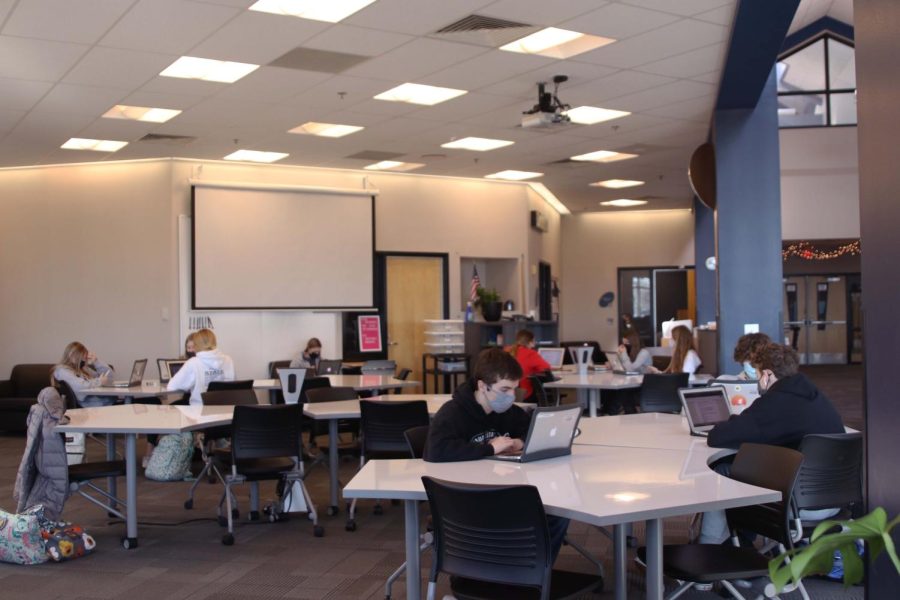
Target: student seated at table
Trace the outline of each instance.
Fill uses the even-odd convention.
[[[508,353],[497,347],[481,351],[474,367],[474,377],[457,388],[451,400],[442,406],[431,422],[428,434],[424,458],[427,462],[449,462],[475,460],[498,454],[514,454],[522,451],[530,422],[530,417],[523,409],[514,404],[515,391],[522,376],[520,364]],[[553,561],[558,554],[570,520],[548,515],[547,522],[550,533]]]
[[[189,333],[185,340],[184,347],[184,351],[181,357],[187,359],[193,358],[196,354],[196,350],[195,345],[193,339],[194,333]]]
[[[733,358],[735,362],[742,365],[742,371],[736,375],[720,375],[717,379],[754,380],[758,380],[758,374],[753,366],[750,359],[756,350],[772,342],[768,335],[761,333],[752,333],[741,336],[738,340],[734,349]]]
[[[749,359],[759,377],[759,390],[762,395],[739,415],[732,415],[728,421],[718,424],[709,432],[707,442],[710,447],[737,448],[743,443],[758,443],[798,448],[804,436],[811,434],[832,434],[845,432],[840,416],[828,398],[803,374],[798,372],[799,360],[796,351],[789,346],[770,343],[757,347]],[[700,538],[700,543],[721,543],[728,535],[724,512],[718,511],[714,513],[705,513]],[[729,472],[729,463],[723,463],[715,469],[723,475]],[[827,518],[819,515],[802,515],[811,518]]]
[[[545,373],[551,370],[551,365],[534,349],[536,345],[533,333],[528,330],[521,330],[517,333],[515,343],[507,349],[510,355],[515,358],[522,370],[522,375],[519,381],[519,387],[524,389],[524,402],[535,402],[533,386],[528,377]]]
[[[114,376],[112,368],[100,360],[80,342],[74,341],[66,346],[60,363],[54,366],[51,372],[51,383],[53,387],[58,388],[57,382],[63,381],[67,383],[76,396],[77,404],[82,407],[108,406],[114,404],[116,398],[103,396],[93,396],[88,393],[90,388],[107,385],[113,381]]]
[[[304,368],[316,370],[320,361],[322,344],[318,338],[313,337],[308,340],[305,348],[299,357],[292,360],[290,364],[290,368]]]
[[[666,373],[687,373],[693,375],[701,365],[701,359],[693,347],[694,340],[691,331],[686,327],[682,325],[672,329],[671,334],[673,340],[674,346],[669,365],[663,372]],[[649,367],[648,372],[658,372],[655,368]]]
[[[206,391],[211,381],[229,381],[235,378],[234,367],[232,359],[217,349],[217,341],[214,332],[209,329],[201,329],[193,334],[192,338],[196,351],[196,356],[188,360],[169,381],[167,387],[167,391],[179,391],[190,392],[190,405],[202,405],[202,393]]]
[[[647,349],[642,348],[639,335],[633,327],[625,328],[625,334],[622,339],[622,343],[618,346],[617,353],[626,371],[633,372],[652,372],[652,357]]]

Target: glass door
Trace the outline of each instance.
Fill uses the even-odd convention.
[[[848,360],[848,330],[847,326],[848,304],[848,292],[845,276],[788,276],[784,281],[784,325],[785,341],[797,350],[802,364],[846,364]]]

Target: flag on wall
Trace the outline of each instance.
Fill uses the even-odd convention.
[[[473,264],[473,273],[471,281],[470,294],[470,301],[474,303],[477,299],[477,290],[480,286],[480,280],[479,276],[477,272],[477,267]]]

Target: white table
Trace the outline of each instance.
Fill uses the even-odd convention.
[[[170,394],[184,395],[182,391],[168,391],[166,385],[157,380],[144,380],[140,386],[126,387],[121,387],[101,386],[84,389],[85,395],[100,396],[108,396],[126,399],[162,396]],[[281,384],[279,379],[260,379],[258,380],[253,380],[253,389],[266,390],[277,389],[281,389]]]
[[[338,419],[345,419],[360,418],[360,399],[303,404],[303,414],[315,420],[327,420],[329,428],[329,467],[330,489],[330,504],[326,514],[332,516],[338,513],[338,491],[339,487],[338,472]],[[395,394],[366,398],[366,400],[387,401],[406,401],[425,400],[428,405],[429,415],[434,415],[442,405],[451,399],[451,394],[441,395],[436,394],[420,395]],[[329,376],[333,377],[359,377],[357,376]]]
[[[125,436],[126,484],[126,536],[123,541],[125,549],[137,547],[137,465],[136,442],[137,434],[173,434],[231,424],[234,406],[187,406],[127,404],[112,406],[66,410],[66,415],[70,420],[68,424],[55,427],[57,432],[121,434]],[[114,486],[110,485],[110,491],[115,495]]]
[[[406,388],[420,386],[420,381],[401,380],[389,375],[364,374],[362,375],[325,375],[330,381],[332,387],[351,387],[357,391],[371,391],[386,390],[396,388]]]
[[[623,538],[621,525],[644,519],[647,529],[647,599],[662,599],[663,587],[662,562],[662,518],[703,511],[724,509],[780,500],[780,494],[720,476],[710,469],[688,470],[698,460],[691,452],[645,448],[576,445],[571,456],[518,465],[489,460],[448,463],[427,463],[421,460],[373,460],[368,462],[344,489],[344,498],[400,499],[405,503],[405,525],[407,597],[416,600],[421,597],[418,502],[427,499],[420,477],[425,475],[457,482],[481,484],[531,484],[538,488],[548,514],[574,519],[598,526],[617,526],[619,535]],[[625,598],[625,579],[617,567],[616,598]]]

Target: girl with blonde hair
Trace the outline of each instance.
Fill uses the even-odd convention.
[[[106,406],[114,403],[114,397],[92,396],[87,393],[90,388],[108,384],[112,381],[114,376],[112,368],[107,364],[99,360],[94,353],[89,350],[81,342],[73,341],[66,346],[60,362],[51,369],[51,386],[58,388],[60,382],[66,382],[76,396],[76,401],[79,406],[86,407]]]
[[[231,358],[218,350],[216,337],[213,331],[209,329],[200,329],[191,336],[197,355],[188,360],[169,381],[167,387],[168,391],[179,391],[190,392],[190,405],[202,405],[202,393],[206,392],[210,381],[229,381],[235,378],[234,366]]]

